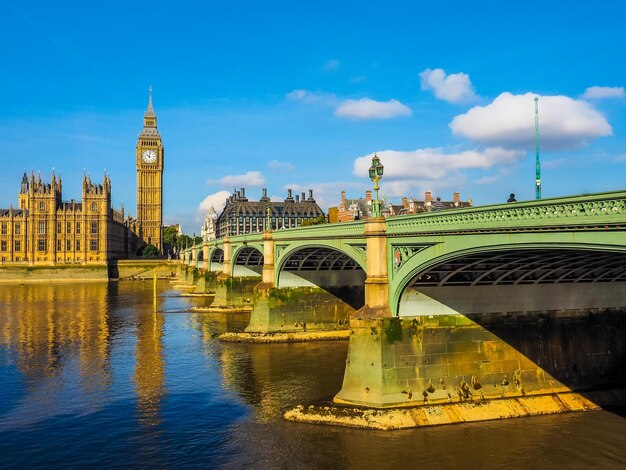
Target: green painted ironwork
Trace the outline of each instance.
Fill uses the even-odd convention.
[[[619,191],[478,207],[464,208],[387,218],[386,225],[390,308],[395,314],[404,288],[420,272],[442,261],[478,252],[495,252],[514,249],[527,249],[546,250],[562,248],[585,250],[598,250],[603,252],[626,251],[626,191]],[[319,247],[339,251],[350,257],[367,272],[366,240],[363,221],[356,221],[273,231],[275,247],[275,282],[279,281],[281,269],[291,254],[308,247]],[[263,233],[254,233],[230,237],[232,258],[244,247],[253,247],[263,252]],[[223,247],[223,239],[209,242],[209,263],[215,250]],[[193,251],[199,249],[201,244],[182,251],[188,261]]]
[[[380,162],[380,160],[375,153],[372,160],[372,164],[369,170],[369,176],[374,184],[374,198],[372,210],[372,216],[375,218],[381,218],[381,210],[379,196],[378,192],[380,188],[378,184],[383,175],[384,167]]]

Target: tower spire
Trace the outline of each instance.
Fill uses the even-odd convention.
[[[149,99],[146,111],[144,117],[156,117],[156,114],[153,107],[152,100],[152,88],[150,85],[149,90]]]
[[[536,159],[536,198],[537,200],[541,199],[541,175],[540,158],[539,135],[538,105],[538,97],[534,97],[535,113],[535,127]]]

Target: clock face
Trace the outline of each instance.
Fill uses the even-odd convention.
[[[148,149],[150,150],[145,150],[142,155],[142,160],[146,163],[155,163],[157,159],[157,155],[155,151]]]

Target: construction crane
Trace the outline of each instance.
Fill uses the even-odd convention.
[[[535,193],[537,200],[541,199],[541,170],[540,161],[539,138],[539,131],[538,108],[538,97],[534,97],[535,113],[535,132],[536,154],[536,170]]]

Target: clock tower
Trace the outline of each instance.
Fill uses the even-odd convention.
[[[159,251],[163,251],[162,224],[162,178],[164,166],[164,150],[160,134],[157,129],[157,118],[152,103],[152,91],[151,86],[148,105],[144,115],[144,126],[139,135],[136,147],[137,189],[137,209],[138,237],[146,243],[154,245]]]

